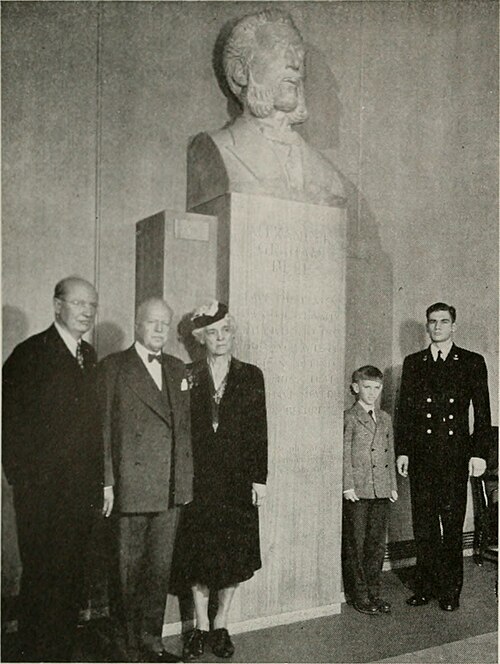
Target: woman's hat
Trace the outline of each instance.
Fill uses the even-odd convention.
[[[199,329],[217,322],[225,317],[228,313],[228,306],[215,300],[210,303],[210,304],[202,306],[195,310],[191,317],[193,329]]]

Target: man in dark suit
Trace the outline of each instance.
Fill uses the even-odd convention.
[[[486,365],[483,356],[458,347],[452,341],[456,317],[455,308],[444,303],[435,303],[427,309],[427,331],[432,342],[427,349],[406,357],[403,367],[397,432],[398,470],[402,476],[410,475],[413,526],[417,557],[415,594],[406,601],[410,606],[426,605],[432,595],[438,597],[442,610],[452,611],[458,608],[463,579],[462,533],[466,507],[468,475],[480,476],[486,469],[485,455],[491,430],[489,397]],[[469,429],[469,408],[471,403],[474,410],[474,429],[471,437]]]
[[[91,283],[76,277],[69,277],[56,284],[54,296],[55,323],[46,330],[27,339],[16,347],[3,367],[3,465],[7,479],[13,486],[19,547],[22,564],[18,627],[21,658],[26,661],[69,661],[76,632],[81,593],[84,554],[95,509],[103,506],[103,447],[98,415],[97,385],[95,380],[96,358],[94,349],[81,338],[93,326],[97,305],[97,294]],[[107,490],[104,512],[109,513],[112,496]]]
[[[137,310],[135,330],[136,341],[130,349],[106,357],[100,365],[104,419],[104,442],[106,450],[106,483],[114,485],[118,551],[117,555],[118,579],[113,609],[126,641],[126,655],[130,661],[137,661],[139,657],[146,657],[146,661],[179,661],[163,649],[161,637],[173,547],[179,512],[174,506],[184,504],[192,499],[192,458],[190,434],[189,392],[183,362],[161,351],[167,340],[172,314],[166,302],[154,297],[141,304]]]

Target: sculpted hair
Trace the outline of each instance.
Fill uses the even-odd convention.
[[[53,297],[57,299],[63,298],[66,294],[68,290],[71,285],[80,284],[84,284],[95,290],[95,287],[88,281],[78,276],[74,275],[62,279],[55,285]]]
[[[456,319],[456,309],[452,306],[442,302],[438,302],[433,304],[427,308],[426,313],[426,318],[428,321],[430,314],[431,314],[437,311],[448,311],[450,315],[452,323],[455,323]]]
[[[262,26],[269,24],[277,24],[286,25],[296,32],[298,36],[302,38],[290,15],[278,9],[271,8],[243,17],[233,28],[223,50],[223,68],[228,83],[233,93],[239,98],[241,93],[241,87],[234,81],[234,75],[238,65],[242,65],[247,72],[253,54],[253,50],[256,45],[256,32]]]
[[[377,380],[383,383],[383,374],[377,367],[370,365],[366,365],[353,372],[352,379],[352,383],[357,383],[362,380]]]

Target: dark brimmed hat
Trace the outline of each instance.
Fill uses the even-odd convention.
[[[222,320],[228,313],[228,307],[223,303],[214,300],[211,304],[202,306],[195,310],[192,316],[191,315],[192,326],[194,330],[202,328]]]

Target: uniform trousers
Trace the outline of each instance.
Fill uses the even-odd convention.
[[[110,606],[113,617],[118,624],[126,642],[127,649],[133,651],[160,640],[161,636],[169,584],[171,563],[179,512],[178,507],[166,510],[148,513],[123,513],[115,516],[117,551],[116,549],[115,574],[110,585]]]
[[[16,513],[18,539],[22,568],[19,599],[18,636],[22,661],[45,662],[70,661],[75,639],[83,588],[83,565],[93,514],[87,499],[80,502],[74,494],[59,491],[53,487],[30,485],[14,487],[14,502]]]
[[[413,529],[416,548],[416,565],[415,588],[416,594],[429,595],[444,598],[459,595],[463,584],[463,556],[462,535],[467,499],[467,467],[465,467],[461,477],[456,478],[451,492],[446,497],[432,484],[422,471],[418,473],[410,474]]]
[[[386,535],[390,500],[386,498],[376,498],[372,499],[361,499],[355,502],[343,500],[343,522],[342,555],[344,586],[346,594],[355,602],[362,602],[379,596],[380,592],[382,566],[385,552]]]

